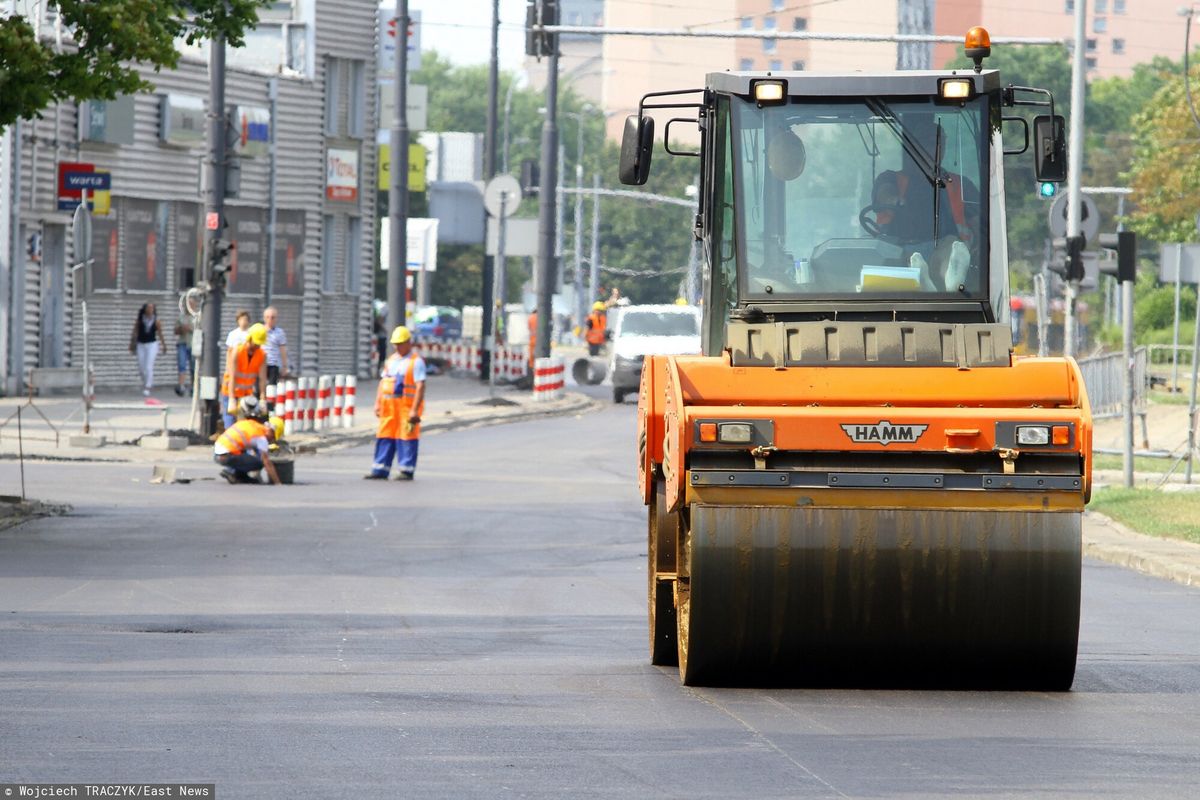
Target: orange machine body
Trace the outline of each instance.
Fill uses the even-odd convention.
[[[651,357],[644,366],[639,403],[639,484],[644,502],[651,502],[653,480],[662,478],[670,511],[679,508],[685,498],[688,455],[693,451],[734,452],[753,448],[700,442],[697,433],[700,422],[769,420],[773,436],[765,456],[787,453],[843,454],[847,465],[872,470],[884,468],[903,454],[941,454],[951,458],[990,453],[1021,465],[1022,452],[1079,458],[1080,496],[1086,498],[1090,491],[1092,422],[1079,369],[1073,360],[1060,358],[1016,358],[1010,366],[967,369],[948,367],[733,367],[727,353],[717,357]],[[998,440],[998,425],[1025,423],[1067,427],[1066,443],[1024,448]]]

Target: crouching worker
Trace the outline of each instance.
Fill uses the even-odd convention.
[[[214,460],[223,467],[221,474],[229,483],[259,483],[260,479],[251,475],[265,469],[271,483],[279,485],[281,482],[275,467],[270,461],[269,450],[271,442],[281,439],[284,425],[283,420],[272,416],[267,423],[253,418],[242,419],[226,429],[217,440],[214,447]]]
[[[387,480],[394,456],[398,467],[397,480],[413,480],[418,454],[420,423],[424,403],[426,372],[425,362],[418,353],[414,352],[411,333],[406,326],[397,326],[389,339],[396,349],[384,364],[375,403],[375,413],[379,420],[373,469],[363,478],[377,480]]]

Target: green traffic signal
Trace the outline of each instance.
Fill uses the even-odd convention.
[[[1039,193],[1042,198],[1050,198],[1055,196],[1057,189],[1056,183],[1051,182],[1041,182],[1039,186]]]

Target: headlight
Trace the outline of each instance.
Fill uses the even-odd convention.
[[[1050,443],[1050,428],[1047,426],[1018,426],[1016,429],[1016,440],[1018,445],[1046,445]]]
[[[721,423],[718,427],[718,439],[721,443],[734,444],[747,444],[753,441],[753,426],[747,423]]]

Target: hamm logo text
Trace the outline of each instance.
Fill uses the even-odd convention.
[[[885,446],[892,443],[915,443],[929,426],[925,424],[894,424],[886,420],[873,424],[841,424],[841,427],[851,440],[857,443],[877,443]]]

